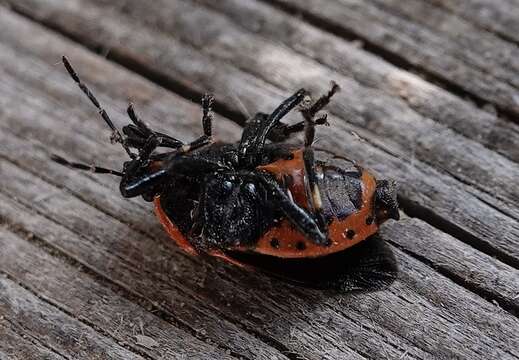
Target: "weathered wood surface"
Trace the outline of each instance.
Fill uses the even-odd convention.
[[[152,4],[137,1],[67,0],[8,0],[14,11],[0,6],[0,177],[0,250],[0,335],[0,357],[101,358],[321,358],[519,358],[519,181],[519,129],[511,101],[517,94],[513,36],[503,36],[503,27],[485,25],[485,16],[463,14],[455,2],[410,2],[404,9],[398,1],[328,2],[323,7],[293,1],[156,1]],[[319,145],[349,154],[379,174],[396,178],[401,184],[401,200],[408,217],[386,226],[381,234],[396,251],[402,275],[390,289],[378,293],[341,296],[303,290],[215,262],[191,258],[176,248],[157,225],[148,204],[120,199],[114,179],[73,172],[48,161],[51,152],[87,162],[97,159],[110,166],[119,164],[124,156],[109,145],[103,122],[56,62],[66,53],[119,124],[123,124],[125,103],[131,98],[142,117],[158,128],[189,140],[200,134],[200,107],[184,99],[197,100],[204,91],[213,89],[218,99],[215,131],[221,139],[236,140],[245,116],[258,110],[267,111],[301,84],[317,91],[324,89],[332,78],[344,87],[331,109],[330,128],[319,129]],[[445,60],[420,54],[417,44],[427,39],[427,51],[441,51],[437,42],[444,44]],[[473,0],[512,22],[503,7],[514,8],[511,0],[501,6]],[[477,39],[493,53],[484,61],[474,53]],[[418,15],[423,7],[434,13],[438,23]],[[368,30],[385,29],[382,34],[352,28],[363,19]],[[292,17],[283,3],[299,9],[304,17]],[[500,110],[491,113],[481,100],[488,101]],[[102,52],[111,62],[85,49],[80,45]],[[342,13],[341,32],[332,24]],[[396,45],[399,54],[406,62],[392,60]],[[409,39],[405,38],[408,29],[420,29]],[[457,77],[446,71],[455,63]],[[367,36],[387,39],[378,44]],[[469,27],[474,33],[456,36]],[[356,40],[369,41],[363,49]]]
[[[518,58],[519,50],[515,44],[502,39],[488,31],[477,27],[439,7],[420,0],[399,1],[395,0],[373,0],[362,2],[350,0],[333,1],[291,0],[272,0],[270,1],[293,11],[299,11],[313,17],[315,21],[324,23],[338,32],[360,37],[364,40],[367,46],[382,50],[386,58],[405,67],[414,68],[439,81],[459,94],[472,96],[476,102],[487,101],[493,103],[503,112],[515,115],[519,114],[519,102],[517,96],[517,87],[519,83],[518,66]],[[501,8],[506,8],[506,3]]]
[[[202,93],[206,88],[217,91],[221,100],[232,113],[267,108],[298,86],[305,85],[315,89],[325,89],[330,78],[339,81],[344,87],[331,111],[349,122],[337,121],[335,129],[320,132],[335,148],[339,147],[370,167],[396,178],[401,182],[402,194],[408,202],[434,209],[438,219],[461,236],[469,238],[482,249],[516,265],[519,249],[513,242],[519,235],[517,202],[519,185],[515,180],[519,175],[518,167],[510,160],[486,149],[476,142],[468,140],[425,116],[420,116],[398,99],[364,86],[284,47],[247,33],[235,26],[223,16],[188,3],[165,1],[155,10],[143,8],[142,2],[123,1],[126,7],[111,1],[108,7],[90,6],[91,2],[75,1],[64,11],[60,1],[46,1],[44,6],[33,0],[27,0],[35,16],[59,23],[66,22],[66,33],[82,35],[97,34],[86,42],[102,41],[93,46],[104,46],[115,58],[142,63],[148,71],[162,71],[167,79],[174,79],[173,87],[180,83]],[[375,146],[368,151],[355,142],[349,131],[354,131],[369,139]],[[499,137],[515,137],[517,133],[496,127]],[[340,138],[334,135],[338,126],[346,133]],[[111,20],[96,24],[95,19],[109,16]],[[140,21],[153,22],[153,27],[139,26]],[[117,8],[132,13],[117,17]],[[483,217],[493,218],[484,224],[479,220]],[[187,54],[188,62],[183,57],[175,56],[179,53]],[[199,29],[199,22],[207,25]],[[163,31],[157,31],[156,27],[164,27]],[[262,58],[258,53],[269,54]],[[82,31],[90,25],[88,32]],[[198,42],[198,49],[193,48]]]
[[[519,23],[517,20],[519,17],[519,8],[517,1],[511,0],[496,1],[490,0],[471,0],[462,2],[451,0],[432,0],[431,2],[439,6],[444,8],[469,22],[474,24],[479,27],[493,32],[497,35],[505,39],[515,43],[519,42]]]

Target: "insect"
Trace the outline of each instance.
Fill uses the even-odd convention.
[[[140,196],[147,201],[154,202],[156,214],[168,233],[181,248],[193,255],[211,255],[243,267],[260,270],[289,281],[310,287],[342,291],[379,289],[388,285],[396,278],[397,268],[393,253],[376,234],[380,225],[390,218],[399,220],[395,181],[377,179],[352,160],[313,147],[316,126],[327,124],[327,115],[320,112],[340,88],[333,82],[329,92],[312,102],[306,89],[299,89],[270,113],[258,113],[246,122],[240,141],[236,143],[213,142],[212,125],[213,96],[205,95],[202,99],[202,119],[203,135],[188,144],[167,134],[154,131],[138,117],[131,103],[127,111],[131,123],[118,130],[93,94],[81,80],[67,59],[63,57],[64,66],[72,78],[95,106],[112,131],[111,140],[121,145],[130,158],[119,171],[69,161],[55,154],[53,160],[68,167],[119,176],[121,194],[128,198]],[[284,123],[282,118],[298,107],[303,120],[291,125]],[[304,133],[304,145],[290,145],[286,140],[296,133]]]

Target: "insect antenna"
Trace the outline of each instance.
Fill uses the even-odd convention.
[[[69,74],[83,92],[97,108],[101,116],[110,128],[112,130],[111,141],[120,143],[124,149],[133,160],[137,156],[131,152],[122,135],[116,127],[105,110],[101,106],[97,99],[89,89],[81,80],[76,72],[68,60],[64,55],[62,59],[64,65]]]
[[[51,159],[59,164],[70,168],[90,171],[94,173],[106,174],[110,174],[121,177],[124,175],[122,172],[93,165],[84,164],[84,163],[71,162],[60,156],[55,154],[51,154]]]

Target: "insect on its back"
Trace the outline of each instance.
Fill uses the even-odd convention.
[[[329,92],[312,102],[307,91],[301,89],[285,100],[270,114],[258,113],[246,123],[240,142],[232,144],[214,142],[212,135],[212,95],[205,95],[202,100],[202,115],[203,135],[188,144],[174,137],[153,131],[137,116],[132,106],[127,109],[131,124],[124,126],[121,134],[94,96],[82,82],[67,60],[62,58],[67,71],[96,107],[112,131],[112,140],[121,144],[130,158],[119,171],[70,162],[54,154],[53,159],[65,166],[119,176],[121,194],[126,197],[142,196],[146,201],[154,201],[157,216],[175,242],[191,255],[208,254],[249,269],[258,269],[277,277],[309,287],[334,289],[341,291],[378,289],[387,286],[395,279],[397,271],[394,256],[387,246],[376,234],[380,225],[390,218],[399,220],[395,182],[377,179],[366,170],[344,157],[314,148],[313,143],[316,127],[327,123],[326,114],[319,113],[339,88],[334,82]],[[284,123],[282,118],[299,105],[303,121],[291,125]],[[299,131],[304,133],[304,146],[287,145],[286,140]]]

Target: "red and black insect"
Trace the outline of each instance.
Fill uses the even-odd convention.
[[[396,278],[397,267],[392,252],[376,234],[380,224],[390,218],[399,219],[395,182],[386,180],[376,180],[373,175],[346,158],[312,147],[316,126],[326,124],[326,114],[318,114],[340,87],[333,83],[329,92],[312,103],[306,90],[301,89],[284,101],[270,114],[258,113],[247,121],[240,141],[234,144],[214,142],[212,136],[212,95],[205,95],[202,100],[202,115],[203,135],[188,144],[169,135],[153,131],[136,114],[131,104],[127,111],[132,124],[124,126],[122,135],[64,56],[63,61],[70,75],[97,108],[112,131],[112,140],[121,144],[130,158],[119,171],[72,162],[55,155],[53,159],[64,166],[121,176],[120,191],[124,197],[142,196],[146,201],[153,201],[157,215],[169,234],[181,248],[191,254],[209,254],[244,267],[260,269],[271,274],[309,287],[334,289],[342,291],[379,289],[389,284]],[[290,126],[280,120],[298,105],[304,119],[300,122]],[[304,132],[304,146],[289,145],[285,142],[293,133]]]

